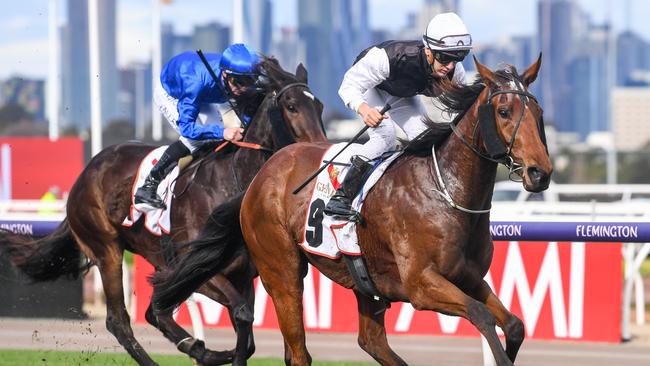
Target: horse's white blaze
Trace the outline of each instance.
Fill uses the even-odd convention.
[[[315,100],[315,96],[309,92],[307,91],[303,91],[303,94],[311,99],[312,101]]]

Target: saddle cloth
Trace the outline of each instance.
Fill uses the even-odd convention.
[[[333,259],[338,258],[342,253],[350,255],[362,255],[358,243],[355,223],[331,217],[323,213],[326,204],[344,179],[350,159],[355,153],[359,144],[352,144],[336,158],[335,164],[330,164],[317,176],[306,213],[303,239],[300,245],[305,251]],[[353,200],[352,208],[360,213],[364,199],[370,190],[383,174],[389,165],[400,155],[402,151],[397,151],[375,163],[374,169],[364,184],[360,194]],[[321,164],[331,161],[331,157],[335,156],[347,143],[340,143],[331,146],[322,157]]]
[[[145,204],[135,204],[133,197],[138,188],[142,186],[149,173],[167,147],[168,146],[161,146],[148,154],[142,161],[138,170],[133,186],[131,194],[131,205],[128,216],[124,220],[122,226],[130,227],[140,219],[144,214],[144,225],[146,229],[154,235],[161,236],[163,232],[169,235],[170,231],[170,216],[173,192],[176,180],[179,173],[179,167],[177,166],[164,178],[158,187],[157,192],[159,196],[163,199],[166,205],[166,210],[154,208]]]

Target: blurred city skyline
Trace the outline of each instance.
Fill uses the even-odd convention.
[[[15,76],[45,78],[47,74],[48,56],[47,30],[48,4],[46,0],[25,0],[14,4],[0,15],[0,70],[0,79]],[[462,0],[459,5],[459,12],[467,24],[477,45],[494,43],[512,36],[534,36],[537,32],[537,22],[536,7],[539,0],[502,0],[488,3],[480,0]],[[133,62],[147,62],[151,56],[151,1],[147,0],[117,1],[117,49],[118,65],[122,67]],[[232,1],[219,1],[219,6],[210,0],[177,0],[160,8],[162,21],[173,25],[176,33],[189,35],[194,27],[214,22],[228,26],[232,25]],[[580,6],[597,25],[611,21],[615,33],[628,28],[641,35],[643,39],[650,40],[650,22],[644,21],[643,14],[650,14],[650,2],[639,0],[629,0],[617,2],[610,0],[576,0]],[[395,35],[408,24],[408,15],[417,11],[426,0],[405,0],[398,2],[387,0],[368,0],[369,25],[372,30],[384,30]],[[273,0],[273,29],[276,34],[283,27],[296,28],[298,20],[297,9],[297,0]],[[65,12],[62,8],[59,19],[64,22]]]
[[[453,9],[463,17],[474,39],[473,55],[488,67],[497,68],[508,62],[521,71],[535,60],[541,50],[545,56],[539,78],[530,88],[542,105],[547,125],[559,133],[552,141],[564,146],[591,139],[598,146],[616,146],[622,149],[635,149],[650,141],[650,123],[645,122],[645,106],[650,104],[650,33],[635,25],[639,14],[650,13],[650,1],[628,0],[615,4],[609,0],[501,0],[495,4],[471,0],[406,0],[398,4],[381,0],[223,0],[218,12],[205,0],[154,1],[98,0],[98,42],[91,42],[88,0],[49,0],[49,4],[58,4],[58,24],[51,23],[60,51],[59,60],[49,66],[49,44],[41,45],[41,23],[24,18],[11,18],[4,26],[23,30],[33,41],[21,41],[20,31],[11,35],[15,49],[6,50],[7,35],[0,33],[0,108],[5,108],[6,124],[11,125],[23,115],[51,128],[49,133],[86,134],[89,127],[96,133],[116,122],[135,129],[135,138],[142,139],[151,131],[154,141],[166,136],[172,138],[175,133],[159,120],[160,116],[151,99],[152,84],[160,76],[159,65],[180,52],[199,49],[209,52],[220,52],[232,42],[244,42],[256,49],[277,58],[286,70],[294,70],[298,63],[303,63],[309,72],[309,85],[325,106],[322,118],[327,122],[354,118],[354,113],[344,106],[337,92],[344,74],[360,51],[369,46],[389,39],[418,40],[432,16]],[[158,52],[152,46],[155,4],[160,4],[160,35]],[[470,57],[463,62],[471,82],[474,66]],[[94,49],[97,54],[98,65],[89,61]],[[41,17],[49,15],[49,11],[33,10]]]

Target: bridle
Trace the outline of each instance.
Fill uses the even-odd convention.
[[[295,140],[289,131],[281,109],[279,102],[284,93],[293,88],[305,88],[303,92],[313,95],[309,87],[306,83],[299,82],[295,82],[286,85],[274,94],[271,104],[271,106],[268,110],[269,119],[280,142],[280,148],[295,142]],[[321,129],[325,135],[325,129],[321,119]],[[316,101],[315,96],[312,100]]]
[[[285,121],[283,113],[279,102],[281,97],[289,90],[293,88],[305,88],[307,92],[311,90],[307,84],[299,82],[293,82],[284,86],[278,91],[273,93],[269,108],[267,110],[268,118],[272,127],[272,133],[277,143],[274,148],[266,147],[256,143],[246,142],[232,142],[237,146],[259,150],[272,154],[284,147],[295,142],[295,140]],[[231,165],[232,172],[236,185],[242,190],[235,168],[234,161]],[[234,159],[235,155],[231,157]]]
[[[512,75],[510,79],[518,89],[511,89],[490,91],[487,98],[487,102],[479,107],[478,120],[473,132],[473,140],[476,141],[477,130],[480,129],[487,151],[483,151],[468,141],[453,123],[449,125],[455,135],[478,156],[489,161],[505,165],[509,170],[509,179],[514,180],[514,175],[523,168],[520,164],[516,163],[511,155],[517,133],[521,125],[528,103],[532,98],[537,104],[537,99],[523,88],[522,82]],[[523,105],[520,116],[515,125],[513,133],[507,146],[502,140],[498,133],[492,100],[496,95],[514,94],[519,97]],[[435,143],[432,152],[434,173],[440,185],[440,190],[434,188],[433,191],[439,193],[451,207],[466,213],[477,214],[490,213],[491,206],[486,209],[476,210],[466,208],[457,204],[453,199],[448,191],[441,174],[435,153]],[[543,123],[541,116],[537,123],[541,139],[546,147],[546,142]],[[507,75],[511,75],[507,70]]]
[[[278,123],[278,115],[283,119],[279,122],[285,122],[278,102],[280,97],[288,90],[295,87],[303,87],[309,91],[310,91],[309,87],[306,83],[295,82],[286,85],[277,92],[274,91],[272,96],[271,105],[267,111],[270,122],[271,121],[273,130],[280,135],[288,135],[291,139],[294,142],[287,128],[285,123]],[[272,153],[280,149],[279,148],[273,149],[254,142],[234,141],[225,141],[214,150],[218,151],[224,148],[227,144],[231,143],[239,147],[252,149]]]
[[[511,89],[490,91],[487,98],[487,102],[478,108],[478,122],[474,129],[473,135],[474,140],[479,129],[483,137],[485,145],[487,151],[483,151],[479,148],[468,141],[458,130],[457,126],[450,124],[452,130],[460,140],[478,156],[489,161],[502,164],[509,169],[509,176],[511,180],[515,180],[514,175],[524,167],[515,162],[511,155],[514,145],[516,137],[524,117],[525,111],[531,98],[536,103],[538,103],[536,97],[524,89],[522,83],[513,74],[510,79],[518,89]],[[515,125],[513,133],[506,146],[497,132],[494,108],[492,101],[495,96],[513,94],[519,97],[523,105],[518,119]],[[540,119],[537,123],[541,139],[546,147],[546,141],[544,131],[543,120],[540,116]],[[507,70],[506,75],[511,75]]]
[[[311,92],[311,91],[309,87],[306,83],[297,82],[293,82],[295,83],[290,83],[281,88],[279,91],[274,94],[272,103],[274,106],[278,106],[278,101],[281,96],[287,91],[292,88],[297,87],[302,87],[306,89],[306,91]]]

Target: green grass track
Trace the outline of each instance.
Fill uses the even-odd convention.
[[[70,352],[43,350],[42,351],[26,350],[0,350],[0,366],[37,366],[41,365],[54,366],[79,366],[83,365],[112,366],[130,366],[137,365],[127,354],[121,353],[111,353],[87,351],[79,352]],[[186,356],[178,355],[152,355],[153,359],[161,366],[192,366],[190,359]],[[249,360],[248,364],[252,366],[279,366],[284,365],[283,360],[277,359],[253,359]],[[334,362],[314,362],[313,365],[328,366],[350,366],[373,365],[372,363]]]

